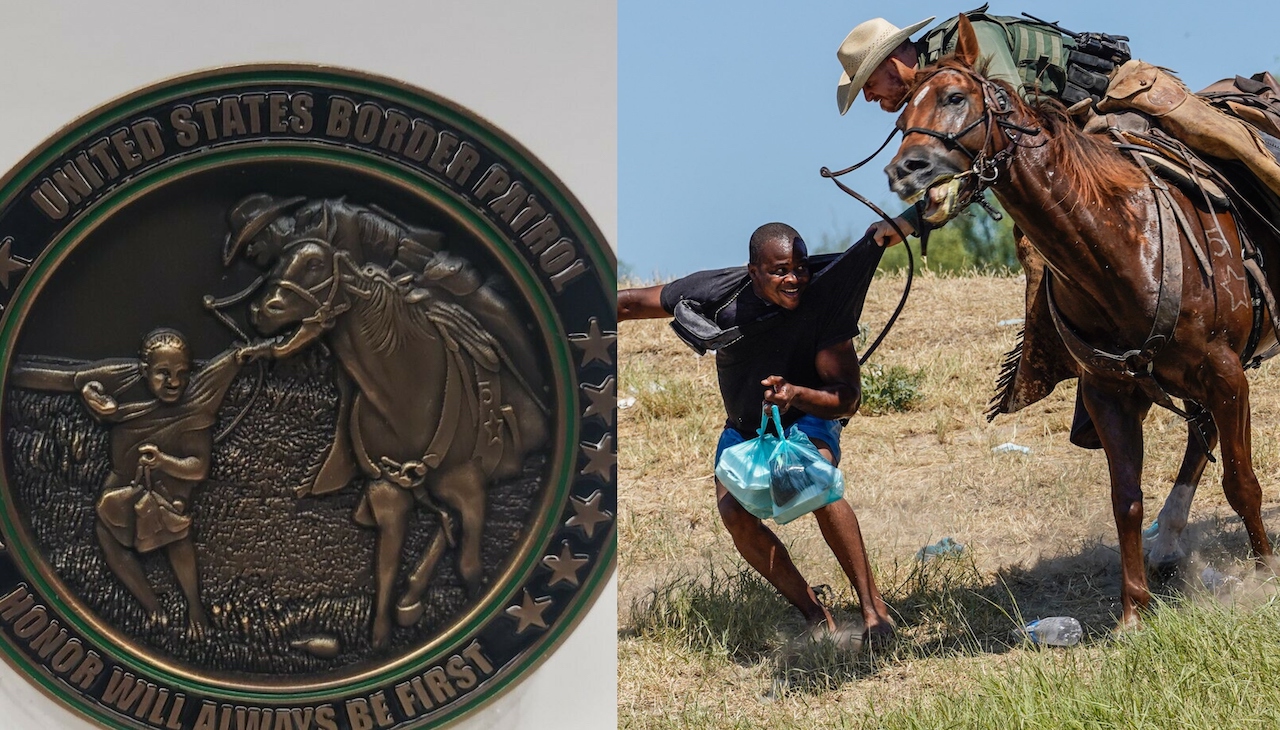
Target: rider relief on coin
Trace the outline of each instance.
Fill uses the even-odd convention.
[[[322,67],[254,66],[205,72],[156,85],[88,114],[30,155],[0,183],[0,368],[3,428],[0,497],[0,652],[46,693],[104,727],[176,730],[359,730],[434,727],[453,721],[507,688],[549,653],[587,610],[615,562],[616,469],[615,262],[599,231],[563,185],[518,143],[456,104],[388,79]]]

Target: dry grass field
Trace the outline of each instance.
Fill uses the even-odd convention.
[[[816,643],[803,638],[799,615],[746,568],[715,513],[711,455],[723,422],[712,357],[698,358],[658,320],[622,324],[619,357],[620,398],[635,397],[635,404],[619,412],[620,552],[619,680],[620,726],[630,728],[934,727],[908,719],[933,697],[981,694],[1010,672],[1053,671],[1065,664],[1096,675],[1112,664],[1118,642],[1110,637],[1119,609],[1118,559],[1104,454],[1071,446],[1067,440],[1075,383],[1065,383],[1047,400],[989,424],[983,414],[993,390],[1000,356],[1013,345],[1018,327],[998,323],[1022,316],[1023,278],[979,276],[948,278],[926,275],[916,278],[908,308],[872,362],[919,372],[922,398],[910,411],[856,416],[843,433],[845,496],[859,517],[879,583],[898,620],[901,638],[886,646],[859,652],[855,641]],[[1250,611],[1268,602],[1268,590],[1253,578],[1244,531],[1223,497],[1217,465],[1209,465],[1186,533],[1196,549],[1183,572],[1158,587],[1184,617],[1215,607],[1197,578],[1206,565],[1243,577]],[[1264,519],[1273,536],[1280,525],[1280,379],[1271,363],[1252,376],[1255,463],[1265,491]],[[827,601],[856,632],[858,614],[852,591],[810,517],[776,529],[812,585],[828,585]],[[1187,433],[1181,421],[1157,408],[1146,424],[1145,523],[1155,518],[1179,462]],[[1075,615],[1087,629],[1082,646],[1048,653],[1021,643],[1011,632],[1025,620],[1052,615]],[[872,286],[863,320],[876,334],[901,293],[903,277],[881,276]],[[916,551],[948,535],[966,547],[963,556],[917,563]],[[1031,454],[992,452],[1005,441],[1028,446]],[[983,726],[972,718],[938,726]],[[897,711],[901,725],[883,719]]]

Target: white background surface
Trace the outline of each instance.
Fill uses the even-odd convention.
[[[616,135],[616,5],[598,0],[546,0],[530,3],[465,0],[418,2],[279,2],[231,0],[182,6],[171,2],[84,3],[5,1],[0,6],[0,168],[6,171],[57,130],[89,110],[140,87],[181,73],[225,64],[280,61],[325,63],[381,74],[424,88],[465,106],[515,137],[574,192],[615,249],[617,228]],[[533,673],[490,706],[453,727],[465,730],[499,727],[514,730],[596,730],[616,727],[616,578],[570,637]],[[0,729],[9,730],[92,727],[49,699],[0,661]]]

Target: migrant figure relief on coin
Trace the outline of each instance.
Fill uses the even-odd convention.
[[[195,488],[208,476],[213,445],[212,430],[221,402],[249,350],[232,347],[192,376],[189,347],[180,333],[163,327],[148,334],[141,344],[140,359],[74,363],[42,362],[36,359],[21,360],[12,370],[12,385],[21,389],[79,394],[90,417],[109,430],[107,448],[110,467],[95,506],[94,531],[107,566],[143,607],[152,626],[164,626],[168,619],[137,557],[163,548],[187,603],[190,635],[197,638],[209,625],[198,587],[197,564],[191,533],[191,518],[186,512]],[[134,390],[147,390],[141,400],[120,401]]]
[[[73,708],[106,724],[195,730],[248,727],[412,728],[451,720],[506,688],[569,630],[612,571],[616,501],[613,259],[571,197],[515,144],[447,103],[389,82],[302,67],[267,67],[194,76],[98,113],[87,137],[50,142],[54,155],[34,154],[16,173],[0,212],[0,416],[3,420],[0,509],[0,653]]]

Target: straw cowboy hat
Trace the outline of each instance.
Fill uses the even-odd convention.
[[[934,20],[934,15],[901,30],[882,18],[872,19],[857,26],[850,32],[837,51],[837,56],[844,70],[840,78],[837,94],[838,105],[841,115],[845,114],[876,67],[882,62],[905,40],[912,34]]]

